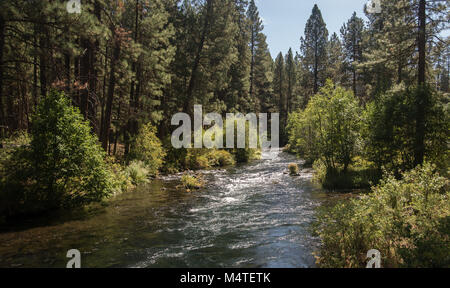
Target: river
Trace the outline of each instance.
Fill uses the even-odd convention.
[[[205,188],[191,193],[178,189],[179,175],[164,177],[134,191],[116,197],[103,205],[94,205],[87,211],[53,216],[49,219],[33,219],[13,229],[4,229],[0,234],[0,267],[65,267],[67,261],[66,254],[69,249],[78,249],[81,253],[82,267],[178,267],[277,268],[281,267],[292,268],[314,267],[315,261],[312,252],[318,249],[319,241],[310,235],[309,226],[314,217],[314,209],[328,199],[327,194],[311,182],[311,173],[303,172],[298,178],[286,175],[288,163],[299,161],[292,156],[278,151],[263,155],[272,160],[261,160],[227,169],[203,172],[208,183]]]

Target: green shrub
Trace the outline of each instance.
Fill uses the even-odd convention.
[[[289,171],[291,176],[295,176],[299,175],[299,169],[298,165],[294,163],[290,163],[288,166]]]
[[[227,151],[223,150],[219,150],[213,149],[215,150],[211,150],[208,154],[208,157],[210,166],[215,167],[223,167],[232,165],[236,164],[232,154]]]
[[[204,181],[202,176],[198,174],[196,175],[194,175],[184,174],[181,179],[181,181],[184,187],[189,190],[193,190],[202,188],[204,185]]]
[[[132,144],[131,150],[129,156],[129,160],[136,160],[144,162],[148,170],[150,176],[155,176],[163,164],[166,153],[163,148],[160,140],[156,135],[156,128],[149,124],[142,126]]]
[[[194,170],[198,170],[210,168],[210,162],[207,156],[209,154],[209,150],[207,149],[187,149],[187,153],[184,166],[185,169]]]
[[[144,162],[140,161],[133,161],[127,166],[125,170],[127,174],[130,178],[133,185],[137,186],[141,184],[144,184],[149,182],[149,170],[146,166]]]
[[[25,131],[21,131],[16,133],[10,137],[0,142],[1,146],[0,151],[0,179],[3,179],[9,171],[8,172],[6,168],[11,165],[6,164],[11,161],[11,157],[18,148],[23,147],[29,146],[31,141],[30,135]]]
[[[223,150],[211,149],[187,149],[187,153],[185,161],[184,169],[195,170],[207,169],[214,167],[222,167],[232,165],[235,163],[234,159],[232,154],[227,151]]]
[[[164,164],[161,168],[162,172],[171,174],[179,172],[186,169],[186,158],[187,160],[188,149],[183,148],[179,149],[175,149],[172,145],[170,136],[163,139],[163,145],[164,149],[166,152],[166,156],[164,160]]]
[[[32,140],[29,146],[21,146],[15,150],[7,164],[7,172],[2,183],[0,211],[9,216],[39,212],[65,207],[70,208],[101,200],[112,193],[112,180],[111,173],[104,160],[105,154],[98,143],[96,138],[91,132],[91,128],[76,109],[70,106],[70,101],[61,94],[53,92],[41,101],[36,114],[32,119]]]
[[[290,114],[288,122],[289,140],[290,149],[295,152],[310,164],[319,159],[323,160],[328,169],[336,169],[341,165],[345,172],[350,165],[352,158],[357,154],[361,119],[359,103],[353,93],[341,87],[335,87],[331,80],[327,80],[326,85],[320,89],[320,93],[314,95],[305,110]]]
[[[259,149],[246,148],[244,149],[235,149],[235,154],[236,162],[241,163],[247,163],[252,160],[256,160],[261,159],[261,150]]]
[[[112,170],[113,176],[113,195],[118,195],[129,191],[135,187],[129,174],[126,170],[121,164],[116,162],[114,158],[108,158],[108,162],[111,172]]]
[[[322,247],[317,261],[321,267],[354,267],[363,268],[367,264],[365,257],[367,252],[372,249],[381,251],[383,267],[450,267],[450,193],[448,180],[435,172],[435,167],[429,164],[424,165],[404,174],[402,180],[397,180],[393,175],[387,175],[378,186],[374,187],[372,193],[350,201],[342,202],[332,207],[327,207],[319,209],[315,230],[322,240]]]
[[[373,184],[377,184],[381,178],[380,171],[371,164],[365,161],[359,160],[362,158],[356,157],[353,164],[345,172],[342,168],[327,168],[323,161],[319,160],[315,161],[313,165],[314,173],[314,180],[322,185],[323,188],[329,190],[344,190],[365,189],[369,189]]]
[[[368,105],[364,116],[366,120],[362,126],[362,135],[364,140],[365,156],[376,164],[378,168],[383,167],[392,172],[405,171],[415,167],[415,154],[417,107],[417,96],[422,100],[424,106],[425,131],[425,156],[426,160],[439,166],[444,171],[448,169],[449,157],[448,140],[450,128],[450,113],[445,110],[442,97],[430,88],[420,89],[416,87],[408,88],[402,84],[393,88]]]

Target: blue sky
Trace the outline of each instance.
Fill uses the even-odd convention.
[[[334,32],[339,33],[341,27],[351,16],[354,10],[360,18],[367,20],[363,12],[364,4],[369,0],[256,0],[259,11],[264,23],[265,28],[263,32],[267,35],[267,39],[271,53],[274,59],[280,51],[284,54],[292,47],[294,51],[299,51],[300,43],[300,37],[304,35],[304,30],[307,19],[310,17],[314,4],[318,5],[322,13],[325,22],[326,22],[330,35]]]

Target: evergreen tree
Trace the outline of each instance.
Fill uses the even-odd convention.
[[[327,78],[332,80],[334,83],[339,84],[348,83],[348,78],[344,70],[344,54],[341,42],[337,34],[333,33],[329,40],[327,48],[327,52],[328,66],[326,75]]]
[[[293,111],[294,93],[295,88],[297,79],[296,74],[296,67],[293,54],[292,48],[290,48],[286,57],[285,63],[286,71],[287,90],[286,95],[287,99],[286,100],[286,106],[287,104],[286,111],[287,113],[291,113]]]
[[[273,66],[273,62],[268,46],[266,42],[266,36],[262,33],[258,35],[259,41],[258,39],[259,44],[256,51],[255,58],[254,91],[255,95],[249,99],[255,104],[250,111],[254,113],[263,112],[273,112],[276,105],[274,105],[272,91],[272,81],[274,77],[272,72]]]
[[[259,40],[261,40],[260,34],[264,28],[261,20],[259,16],[259,13],[254,0],[251,0],[248,9],[247,14],[249,22],[250,40],[251,61],[250,74],[250,98],[254,98],[255,82],[255,72],[257,63],[256,56],[259,44]]]
[[[237,57],[237,61],[230,66],[230,84],[227,90],[226,100],[227,110],[230,112],[236,111],[243,112],[251,111],[253,105],[249,96],[250,86],[250,74],[251,52],[248,48],[250,40],[250,35],[248,21],[246,14],[247,1],[243,0],[237,0],[235,3],[234,21],[237,23],[238,29],[233,42],[236,46]]]
[[[314,94],[315,94],[319,91],[319,87],[325,83],[325,73],[327,66],[327,52],[328,32],[320,10],[316,4],[313,8],[312,13],[306,24],[304,36],[301,39],[301,51],[303,55],[303,63],[310,73],[311,80]]]
[[[355,11],[352,16],[348,21],[341,29],[341,36],[343,40],[345,66],[345,69],[351,73],[352,77],[352,87],[355,96],[359,95],[358,82],[357,65],[362,59],[363,47],[362,47],[364,28],[364,22],[362,18],[358,18]]]
[[[275,61],[274,73],[273,86],[274,93],[276,98],[278,102],[278,110],[280,114],[280,138],[281,144],[284,144],[286,140],[285,129],[287,122],[287,99],[286,95],[287,89],[286,67],[285,65],[284,58],[281,52],[280,52],[277,57]]]

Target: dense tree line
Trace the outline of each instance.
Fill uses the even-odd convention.
[[[116,153],[118,144],[122,142],[126,155],[141,125],[150,122],[157,126],[160,138],[165,138],[170,132],[170,117],[177,112],[182,111],[193,114],[193,104],[203,104],[206,111],[227,112],[281,112],[281,128],[286,125],[288,113],[305,107],[310,99],[328,79],[349,89],[365,104],[387,90],[395,83],[432,83],[439,91],[448,92],[448,39],[442,39],[439,34],[448,19],[447,8],[443,3],[429,1],[423,11],[424,1],[382,1],[382,14],[367,14],[370,20],[368,24],[355,13],[342,27],[340,36],[329,33],[318,6],[314,6],[300,42],[299,51],[295,56],[292,48],[286,56],[281,54],[273,61],[269,51],[263,26],[255,1],[235,0],[201,0],[183,1],[179,0],[129,1],[90,0],[82,1],[82,14],[69,14],[66,10],[66,1],[6,1],[1,2],[0,23],[0,122],[4,136],[18,130],[28,130],[31,116],[35,111],[40,99],[52,89],[63,90],[90,123],[105,150]],[[422,137],[418,135],[416,152],[419,163],[422,156]],[[287,133],[282,129],[282,142],[287,143]],[[423,130],[423,121],[419,118],[417,130]],[[424,12],[428,22],[422,23]]]
[[[266,111],[272,107],[272,61],[255,1],[228,0],[184,1],[156,0],[114,1],[102,0],[82,1],[82,14],[69,14],[66,10],[66,1],[36,1],[2,1],[0,16],[1,71],[0,80],[0,121],[4,135],[20,130],[29,130],[30,120],[40,100],[52,89],[63,90],[91,125],[106,151],[112,144],[123,143],[125,153],[129,153],[132,140],[141,125],[150,122],[158,126],[159,137],[164,138],[170,133],[170,117],[180,111],[193,114],[193,104],[203,104],[206,110],[222,113],[235,110],[242,112],[255,112]],[[112,145],[114,154],[117,145]]]
[[[441,37],[441,31],[448,29],[448,5],[443,1],[381,1],[381,13],[375,14],[367,13],[368,23],[354,13],[350,19],[342,26],[340,39],[335,33],[330,38],[319,8],[315,6],[305,29],[305,35],[301,40],[300,55],[297,55],[297,91],[296,97],[300,97],[300,101],[289,100],[302,105],[295,107],[305,109],[311,98],[325,85],[327,79],[331,79],[335,85],[351,90],[363,108],[375,106],[380,109],[372,115],[374,120],[380,120],[368,128],[372,134],[373,146],[378,146],[379,157],[387,151],[392,152],[398,148],[403,151],[388,161],[396,162],[395,158],[407,150],[409,159],[403,159],[404,168],[410,168],[423,163],[426,157],[431,158],[430,143],[436,140],[437,135],[446,131],[437,132],[437,123],[434,119],[441,114],[436,109],[446,110],[449,90],[447,86],[448,70],[443,66],[448,65],[448,55],[449,39]],[[275,73],[275,87],[287,87],[287,76],[281,73]],[[392,102],[394,97],[388,95],[403,93],[397,99],[397,105]],[[280,70],[279,66],[283,62],[276,60],[276,69]],[[401,135],[401,129],[408,130],[406,134]],[[286,88],[281,94],[290,95]],[[444,117],[439,120],[444,123],[448,120]],[[365,134],[365,141],[372,136]],[[387,162],[380,162],[380,167]],[[446,141],[445,136],[439,140]],[[383,108],[386,114],[382,115]],[[365,123],[371,122],[366,119]]]

